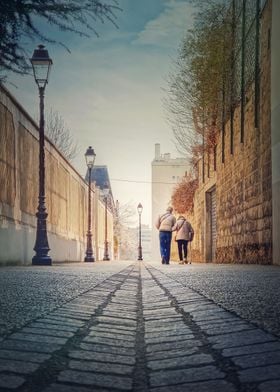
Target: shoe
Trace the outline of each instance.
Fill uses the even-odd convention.
[[[165,264],[165,259],[166,258],[162,257],[162,264]]]
[[[180,265],[184,264],[184,261],[180,260],[182,261],[179,261],[179,264],[182,264]]]

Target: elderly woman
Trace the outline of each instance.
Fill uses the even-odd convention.
[[[187,265],[188,243],[190,241],[192,241],[194,235],[194,231],[190,223],[186,220],[184,216],[179,216],[174,226],[172,227],[172,231],[176,231],[176,235],[175,240],[177,241],[180,264],[184,264],[185,262]]]

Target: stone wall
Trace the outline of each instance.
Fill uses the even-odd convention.
[[[0,87],[0,250],[0,264],[14,263],[21,264],[30,264],[34,254],[33,247],[35,242],[36,228],[36,214],[38,202],[38,158],[39,150],[37,125],[29,115],[4,87]],[[49,244],[51,249],[50,255],[54,261],[82,261],[85,253],[85,240],[87,228],[87,211],[88,187],[84,180],[79,174],[48,140],[46,140],[45,147],[46,181],[46,203],[48,215],[47,224]],[[98,190],[93,188],[92,196],[93,213],[93,221],[104,207],[98,196]],[[104,245],[103,233],[94,233],[96,253],[99,247]],[[109,227],[112,227],[112,214],[108,214]],[[112,229],[110,233],[112,238]]]
[[[280,21],[280,1],[274,0],[272,4],[272,19],[271,42],[271,59],[272,63],[271,68],[271,81],[272,85],[271,92],[271,117],[272,125],[271,123],[272,147],[272,183],[273,205],[273,263],[280,265],[280,240],[279,242],[280,234],[280,80],[279,76],[280,64],[280,52],[279,48],[280,26],[279,19]]]
[[[240,107],[236,108],[234,113],[233,154],[230,148],[230,122],[226,123],[224,147],[224,163],[222,159],[222,134],[219,135],[216,160],[216,173],[212,164],[209,176],[202,183],[202,161],[199,170],[200,183],[199,188],[195,195],[195,204],[193,216],[190,217],[196,233],[192,246],[192,259],[198,261],[208,261],[238,263],[260,263],[267,264],[272,262],[272,205],[271,182],[271,151],[270,100],[270,53],[269,38],[271,22],[271,1],[268,1],[263,11],[261,21],[261,37],[260,44],[261,48],[260,79],[260,120],[259,127],[255,129],[254,114],[254,90],[252,86],[246,94],[244,137],[245,142],[241,143],[240,124]],[[215,258],[211,260],[207,254],[207,243],[211,234],[208,229],[206,198],[207,192],[215,185],[216,189],[217,207],[217,237]],[[205,173],[207,173],[207,161],[206,164]]]

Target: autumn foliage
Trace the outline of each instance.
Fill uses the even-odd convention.
[[[174,191],[172,195],[172,204],[176,212],[180,214],[188,212],[192,212],[193,209],[194,197],[195,192],[198,187],[198,179],[192,178],[191,176],[187,176],[183,178],[183,179],[177,186]]]

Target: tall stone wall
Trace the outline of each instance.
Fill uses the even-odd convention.
[[[272,7],[272,19],[271,42],[271,52],[272,56],[271,79],[272,86],[271,93],[271,117],[272,125],[271,123],[272,145],[272,176],[273,210],[273,263],[280,265],[280,240],[279,242],[280,234],[280,80],[279,76],[280,64],[280,52],[279,48],[280,26],[279,22],[280,16],[280,2],[276,0],[273,0]]]
[[[36,232],[36,214],[38,203],[38,180],[39,156],[38,129],[36,124],[20,105],[5,88],[0,87],[0,250],[0,264],[16,263],[21,264],[30,264],[34,254],[33,250]],[[88,187],[83,179],[50,142],[46,139],[45,148],[46,180],[46,203],[48,215],[47,224],[49,244],[51,249],[50,255],[54,261],[80,261],[84,259],[87,227],[87,213]],[[98,198],[98,190],[93,189],[92,195],[93,215],[93,221],[99,210],[104,208],[102,203]],[[94,236],[96,249],[101,245],[103,238],[97,232]],[[113,222],[112,214],[108,214],[108,221]]]
[[[215,184],[217,203],[217,236],[215,262],[246,263],[258,263],[267,264],[272,262],[272,211],[271,168],[270,79],[270,48],[269,41],[271,22],[271,1],[268,1],[262,13],[261,24],[260,56],[261,60],[260,67],[260,118],[259,127],[255,129],[254,114],[255,104],[254,100],[255,94],[253,87],[249,88],[246,94],[244,135],[243,144],[241,140],[240,119],[241,114],[240,107],[236,108],[234,114],[233,141],[233,153],[231,153],[230,121],[226,122],[224,144],[224,163],[222,157],[222,137],[220,133],[218,142],[215,174],[212,164],[209,179],[207,175],[203,183],[201,179],[202,165],[200,161],[200,183],[199,188],[195,195],[195,206],[192,218],[196,234],[192,246],[192,256],[195,261],[208,261],[206,244],[211,234],[207,227],[206,204],[206,194]]]

